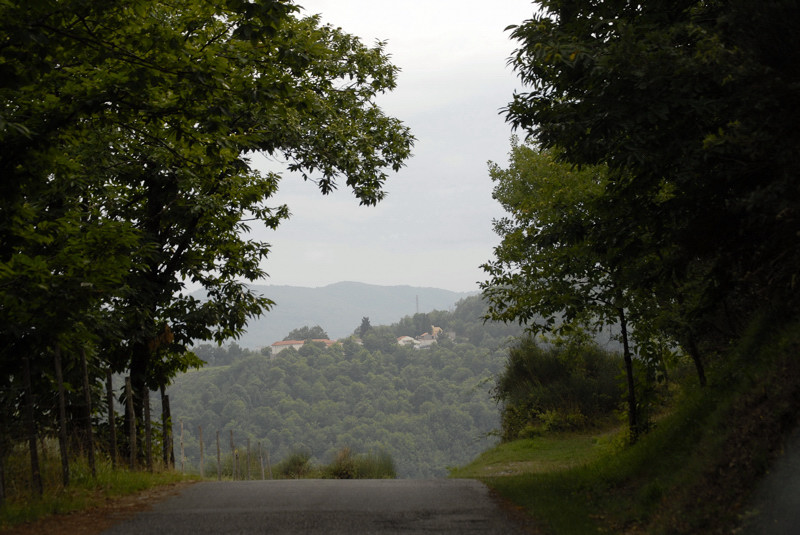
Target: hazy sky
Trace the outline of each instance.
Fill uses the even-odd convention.
[[[477,281],[485,279],[480,264],[490,259],[499,239],[491,230],[491,220],[503,213],[491,196],[492,184],[487,171],[488,160],[506,165],[511,130],[498,111],[508,103],[519,84],[506,63],[515,46],[504,29],[531,17],[534,7],[526,0],[463,1],[459,0],[298,0],[308,14],[321,13],[323,20],[361,37],[368,44],[385,39],[394,64],[401,68],[397,89],[378,100],[385,112],[402,120],[417,138],[413,156],[399,173],[392,174],[385,185],[389,196],[375,207],[362,207],[345,188],[332,195],[322,196],[313,184],[287,174],[276,199],[288,204],[293,216],[265,238],[274,248],[264,267],[270,276],[263,284],[310,286],[315,287],[346,280],[385,285],[431,286],[458,291],[477,290]]]

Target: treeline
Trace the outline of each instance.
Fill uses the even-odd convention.
[[[794,110],[797,96],[796,47],[780,61],[773,61],[777,35],[797,35],[800,19],[786,1],[760,2],[757,17],[750,3],[733,1],[636,4],[621,8],[614,3],[553,0],[510,33],[518,48],[509,62],[524,86],[505,108],[506,119],[526,137],[524,144],[513,138],[508,168],[490,165],[495,197],[508,213],[493,224],[502,241],[485,267],[489,279],[481,286],[490,302],[492,318],[525,322],[535,331],[553,332],[576,323],[594,327],[615,322],[620,327],[626,371],[630,439],[634,442],[647,423],[639,418],[636,385],[642,378],[636,363],[647,363],[649,375],[662,365],[665,350],[676,348],[693,359],[697,384],[707,385],[708,375],[748,328],[762,321],[780,323],[797,317],[800,218],[798,139]]]
[[[380,202],[389,170],[398,170],[410,153],[413,137],[399,120],[385,115],[374,103],[374,95],[394,89],[396,72],[380,42],[370,47],[340,29],[321,24],[318,17],[304,17],[292,2],[166,2],[155,0],[133,3],[47,0],[36,4],[14,0],[0,3],[0,175],[0,504],[4,498],[3,462],[9,451],[26,443],[31,451],[30,489],[43,493],[37,451],[43,437],[59,437],[66,486],[69,481],[69,462],[80,450],[91,453],[92,436],[108,425],[105,413],[115,398],[132,407],[119,431],[130,438],[146,431],[149,393],[163,389],[175,374],[201,363],[186,348],[197,340],[225,341],[242,333],[249,320],[269,310],[273,302],[246,285],[265,276],[261,266],[270,246],[247,232],[253,225],[274,230],[289,214],[289,208],[272,202],[281,175],[254,168],[252,153],[279,155],[301,176],[311,173],[324,194],[344,179],[362,205]],[[104,383],[111,372],[130,377],[129,395],[116,388],[107,398]],[[192,297],[185,285],[199,285],[207,299]],[[115,453],[103,436],[104,454]],[[134,456],[144,460],[144,447]]]
[[[181,374],[170,388],[175,434],[183,421],[183,445],[189,464],[196,470],[199,458],[198,430],[201,425],[208,433],[233,431],[237,443],[261,443],[275,460],[303,452],[317,463],[329,463],[343,447],[358,453],[387,452],[395,462],[399,477],[427,477],[447,475],[447,467],[467,462],[497,439],[489,435],[499,429],[499,412],[490,392],[496,375],[506,363],[509,343],[521,332],[521,327],[482,322],[486,304],[477,296],[461,301],[453,311],[438,311],[406,317],[390,326],[370,326],[361,340],[352,336],[328,348],[322,344],[308,342],[299,350],[285,349],[273,357],[234,346],[227,348],[235,354],[231,364]],[[396,344],[398,335],[416,336],[431,330],[431,324],[444,329],[435,344],[420,350]],[[212,445],[206,437],[206,450]]]

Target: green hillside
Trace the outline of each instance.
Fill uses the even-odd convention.
[[[386,451],[394,458],[399,477],[446,476],[448,467],[467,462],[496,441],[487,435],[499,426],[498,410],[489,393],[494,375],[503,367],[507,354],[507,339],[520,333],[518,328],[495,324],[484,325],[480,317],[485,307],[478,296],[462,300],[453,312],[439,311],[406,317],[391,326],[376,326],[364,335],[362,344],[351,338],[326,349],[322,344],[309,343],[298,350],[286,349],[273,358],[233,346],[236,355],[231,365],[210,367],[180,375],[169,389],[178,459],[181,421],[185,455],[191,469],[199,468],[199,426],[203,427],[206,452],[215,450],[215,432],[220,431],[227,452],[231,429],[237,445],[261,443],[275,462],[298,450],[311,455],[316,462],[329,462],[340,448],[349,447],[356,452]],[[445,329],[436,344],[422,350],[398,345],[395,338],[432,325]]]

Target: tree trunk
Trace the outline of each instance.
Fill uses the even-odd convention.
[[[701,356],[698,349],[694,336],[690,333],[688,337],[688,343],[690,355],[694,362],[698,376],[700,386],[704,388],[707,384],[707,381]]]
[[[108,419],[110,434],[110,439],[109,450],[112,466],[115,469],[117,465],[117,450],[116,431],[112,375],[111,369],[109,367],[106,371],[106,394],[108,409]]]
[[[68,453],[68,439],[67,434],[65,389],[64,385],[60,344],[56,344],[53,354],[54,356],[54,363],[58,394],[58,406],[59,410],[58,414],[59,422],[59,449],[61,458],[62,472],[62,480],[64,487],[69,486],[70,476]]]
[[[85,400],[86,437],[87,443],[88,460],[93,480],[96,479],[96,469],[94,451],[94,446],[92,424],[92,410],[91,395],[86,354],[85,349],[82,347],[80,351],[83,380],[83,385]]]
[[[130,376],[133,393],[133,413],[138,421],[142,423],[144,416],[144,392],[147,387],[146,382],[147,371],[149,364],[150,356],[150,352],[146,344],[142,343],[136,343],[133,347],[131,355]]]
[[[136,444],[137,440],[136,433],[136,419],[134,413],[133,395],[132,390],[131,379],[128,375],[125,380],[126,402],[126,411],[128,419],[129,429],[129,447],[130,451],[129,464],[131,470],[135,470],[136,466],[137,451]]]
[[[5,473],[5,464],[4,466],[5,455],[4,438],[0,436],[0,509],[5,505],[6,498]],[[0,429],[5,434],[6,431],[4,422],[0,421]]]
[[[627,326],[627,319],[623,308],[618,308],[618,314],[623,342],[623,353],[626,371],[628,391],[627,401],[628,407],[628,418],[630,438],[630,443],[633,444],[638,440],[639,432],[639,426],[636,402],[635,386],[632,357],[629,345]]]
[[[174,457],[171,459],[172,443],[172,428],[169,401],[169,397],[165,392],[165,388],[162,384],[160,388],[162,405],[162,445],[163,461],[166,468],[174,467]]]
[[[24,423],[28,437],[31,467],[31,480],[32,490],[40,496],[43,494],[43,488],[39,463],[37,444],[37,436],[34,415],[34,406],[33,391],[31,381],[30,360],[27,354],[23,358],[23,376],[25,396]]]

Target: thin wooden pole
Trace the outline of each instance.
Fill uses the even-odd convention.
[[[54,351],[54,363],[58,394],[59,416],[59,448],[61,457],[62,471],[62,481],[65,488],[69,485],[70,478],[70,474],[68,454],[68,442],[66,425],[66,405],[61,356],[61,349],[59,344],[56,344]]]
[[[216,440],[217,462],[217,470],[218,480],[221,480],[221,456],[220,447],[219,432],[217,429],[216,434]]]
[[[180,440],[180,449],[181,453],[180,458],[181,469],[181,473],[184,473],[184,463],[185,459],[184,450],[184,435],[183,431],[184,431],[183,421],[181,419],[180,424],[181,429]]]
[[[260,440],[258,444],[259,448],[259,464],[261,472],[261,479],[263,480],[265,479],[264,460],[262,446]]]
[[[117,454],[116,431],[114,401],[112,377],[112,372],[109,367],[106,371],[106,397],[108,408],[108,419],[110,434],[110,445],[109,445],[112,468],[116,468],[117,464]]]
[[[246,466],[246,479],[249,480],[251,479],[250,468],[251,470],[250,461],[251,457],[250,452],[251,452],[250,445],[250,439],[248,436],[247,441]]]
[[[137,462],[137,453],[136,449],[137,444],[136,435],[136,419],[133,407],[133,395],[130,375],[125,378],[126,403],[126,407],[129,420],[129,436],[130,452],[129,465],[131,470],[135,470]]]
[[[92,478],[96,480],[96,468],[94,452],[94,443],[91,416],[92,418],[92,409],[90,385],[89,381],[87,360],[85,348],[81,347],[80,351],[83,380],[83,384],[85,403],[86,433],[88,452],[88,460],[91,472]]]
[[[200,453],[200,474],[201,478],[204,478],[204,452],[203,433],[201,425],[197,427],[199,431]]]

